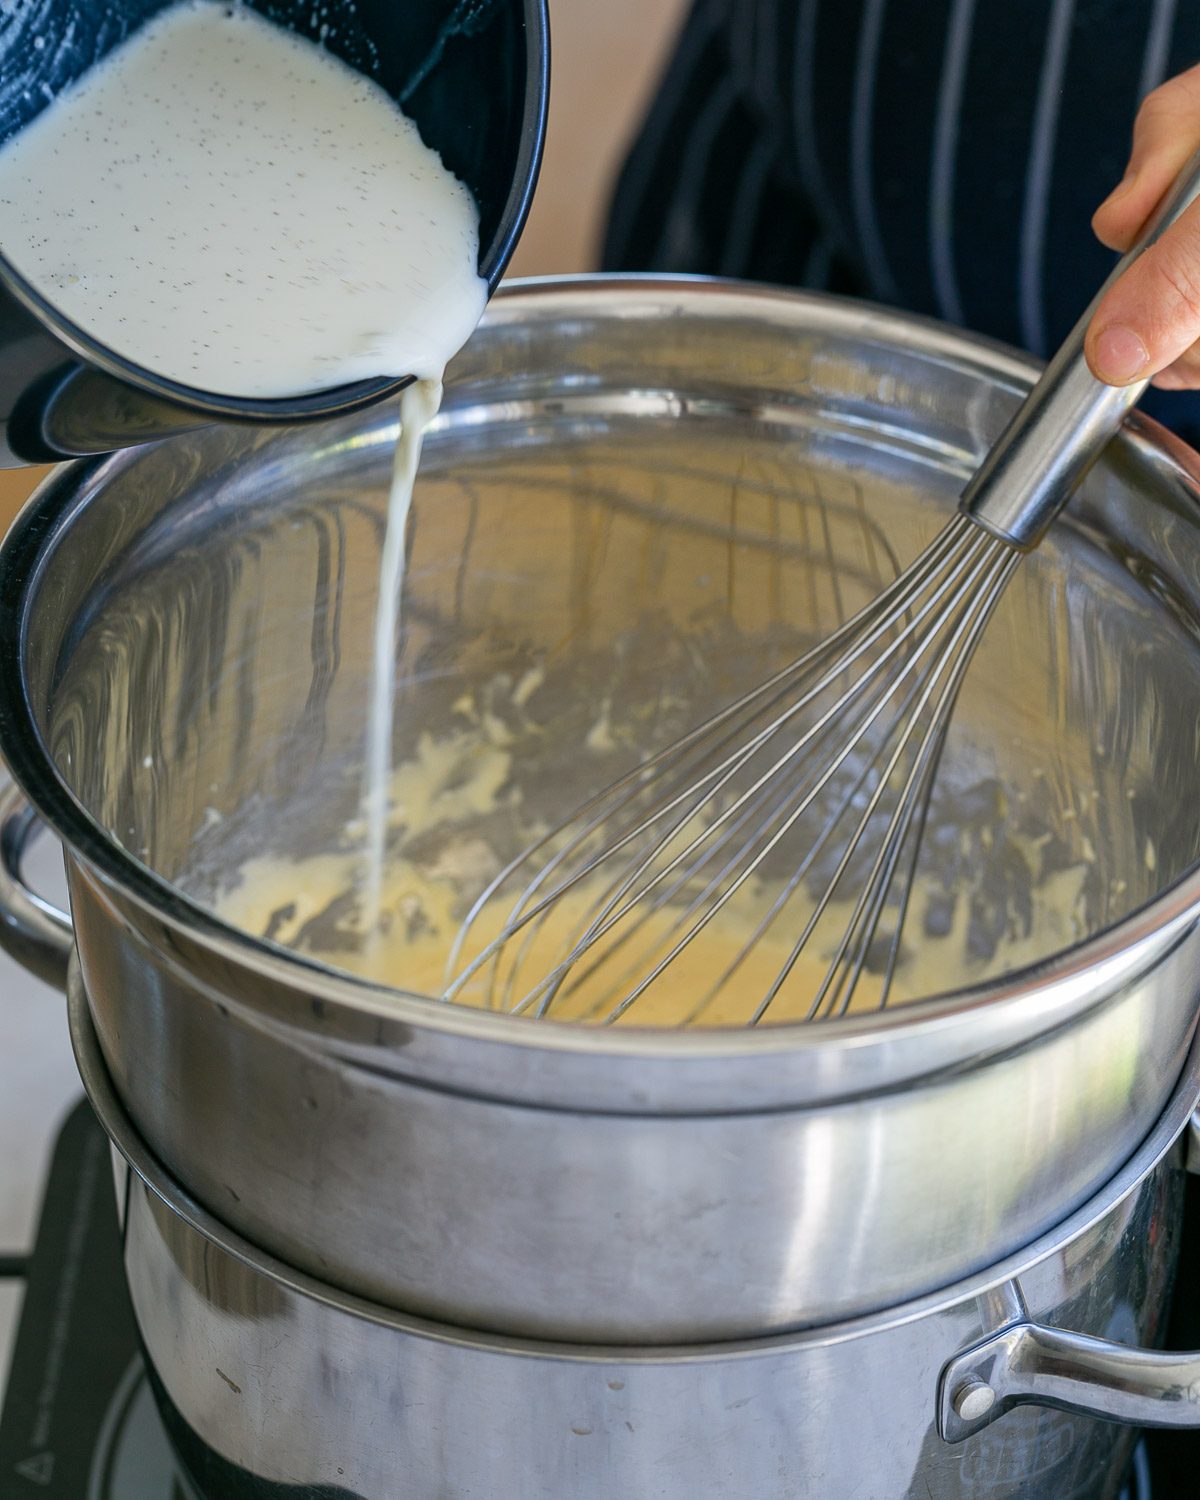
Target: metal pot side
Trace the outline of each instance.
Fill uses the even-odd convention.
[[[71,1007],[73,1038],[89,1095],[113,1141],[129,1288],[158,1396],[195,1472],[251,1495],[280,1484],[377,1500],[396,1495],[601,1500],[616,1494],[722,1500],[735,1493],[784,1498],[870,1494],[874,1500],[1003,1500],[1113,1500],[1136,1436],[1132,1428],[1045,1407],[1021,1406],[959,1443],[938,1434],[939,1385],[955,1357],[997,1330],[1041,1323],[1135,1346],[1160,1336],[1177,1255],[1184,1159],[1178,1135],[1198,1094],[1195,1058],[1151,1142],[1108,1188],[1056,1232],[978,1278],[885,1314],[789,1339],[665,1348],[595,1348],[504,1339],[405,1318],[338,1293],[273,1260],[224,1228],[172,1181],[140,1140],[108,1081],[78,986]],[[1174,1401],[1172,1421],[1200,1422],[1194,1395]],[[1130,1348],[1128,1360],[1163,1360]],[[1114,1392],[1093,1387],[1098,1405]]]
[[[1102,1185],[1112,1166],[1132,1155],[1176,1085],[1192,1034],[1200,943],[1191,932],[1147,974],[1062,1028],[1014,1052],[898,1090],[804,1109],[680,1115],[543,1108],[437,1087],[405,1074],[405,1049],[389,1052],[376,1064],[276,1026],[232,997],[232,986],[158,935],[144,942],[126,905],[73,864],[71,905],[89,1002],[107,1067],[138,1128],[171,1172],[202,1202],[264,1249],[338,1287],[432,1318],[529,1336],[614,1343],[728,1339],[838,1321],[943,1285],[1029,1242]]]

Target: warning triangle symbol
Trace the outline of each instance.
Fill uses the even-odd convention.
[[[21,1477],[41,1486],[48,1486],[51,1482],[56,1455],[50,1452],[43,1452],[20,1462],[16,1465],[16,1473]]]

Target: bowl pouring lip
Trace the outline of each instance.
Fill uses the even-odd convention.
[[[1188,936],[1200,916],[1200,865],[1194,866],[1145,905],[1082,942],[1001,978],[868,1015],[746,1028],[599,1028],[552,1020],[537,1021],[445,1003],[334,969],[227,924],[134,858],[111,838],[65,786],[42,739],[23,668],[40,577],[73,518],[146,448],[75,461],[57,468],[29,500],[0,546],[0,648],[17,668],[0,674],[0,754],[41,818],[88,871],[154,919],[165,922],[224,961],[289,990],[301,990],[346,1011],[383,1017],[418,1031],[539,1052],[685,1063],[838,1050],[860,1054],[885,1045],[903,1074],[917,1064],[922,1075],[1017,1046],[1079,1017],[1134,981]],[[652,317],[666,304],[696,316],[771,316],[798,330],[822,327],[928,355],[1023,390],[1037,375],[1039,363],[994,343],[935,322],[840,298],[702,278],[599,276],[542,278],[505,284],[485,317],[485,324],[542,316]],[[1136,418],[1119,441],[1150,447],[1200,497],[1200,458],[1145,418]]]

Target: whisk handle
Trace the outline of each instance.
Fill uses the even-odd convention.
[[[1177,219],[1200,192],[1200,150],[1188,162],[1135,246],[1123,257],[1051,361],[962,493],[960,511],[1020,550],[1035,546],[1146,388],[1148,380],[1117,388],[1104,384],[1091,373],[1084,356],[1084,341],[1092,316],[1108,287]]]

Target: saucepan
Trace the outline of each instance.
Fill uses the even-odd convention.
[[[237,1235],[327,1285],[418,1317],[530,1339],[660,1345],[784,1334],[889,1309],[997,1263],[1052,1229],[1115,1175],[1161,1118],[1184,1066],[1200,1000],[1200,828],[1188,815],[1200,777],[1200,542],[1197,457],[1150,422],[1132,419],[1000,605],[965,682],[925,837],[930,863],[911,960],[937,955],[912,1003],[829,1021],[701,1031],[600,1028],[469,1010],[424,995],[403,967],[373,979],[351,973],[336,943],[322,951],[228,914],[248,864],[267,857],[283,867],[346,845],[358,813],[381,530],[397,422],[377,407],[328,424],[283,430],[219,427],[64,468],[40,490],[0,549],[0,750],[33,808],[66,845],[73,929],[22,891],[18,853],[32,816],[15,796],[5,806],[3,940],[60,979],[73,940],[106,1069],[137,1130],[176,1181]],[[1037,371],[1032,361],[956,331],[859,304],[717,283],[603,280],[503,288],[452,369],[416,493],[395,741],[397,764],[425,770],[396,850],[438,868],[482,847],[501,858],[521,816],[551,824],[592,788],[844,619],[927,543]],[[463,790],[482,771],[501,801],[475,806]]]
[[[1133,1158],[1089,1201],[1039,1241],[978,1275],[877,1315],[786,1338],[665,1348],[602,1348],[511,1339],[408,1317],[338,1292],[265,1254],[196,1203],[160,1164],[126,1116],[106,1072],[76,968],[69,985],[72,1038],[88,1095],[114,1145],[128,1283],[157,1398],[178,1448],[205,1493],[243,1497],[292,1494],[382,1500],[401,1495],[606,1499],[614,1495],[654,1495],[665,1500],[868,1496],[880,1500],[1116,1500],[1138,1426],[1200,1427],[1200,1353],[1157,1353],[1178,1254],[1184,1172],[1196,1153],[1200,1063],[1196,1046],[1159,1121]]]
[[[479,275],[493,291],[507,266],[528,212],[541,158],[548,100],[548,25],[545,0],[431,0],[399,5],[384,0],[244,0],[274,21],[316,41],[387,88],[416,122],[424,140],[471,190],[480,214]],[[137,366],[78,328],[5,259],[0,242],[0,464],[43,463],[150,441],[205,423],[238,421],[274,424],[315,420],[358,409],[397,392],[410,378],[380,371],[380,378],[287,398],[237,398],[194,389]],[[0,13],[0,144],[22,129],[58,94],[172,0],[22,0]]]

